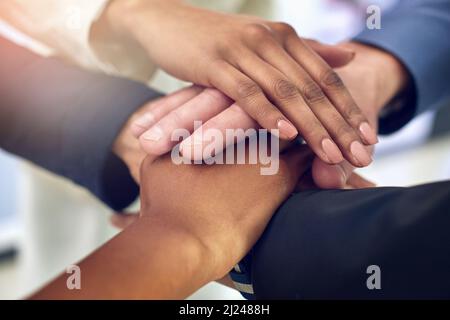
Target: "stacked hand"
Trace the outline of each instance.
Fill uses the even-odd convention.
[[[274,175],[264,176],[260,174],[261,164],[209,165],[175,165],[169,156],[147,156],[141,166],[141,214],[125,230],[78,264],[82,272],[82,290],[67,290],[67,274],[63,274],[32,297],[38,299],[183,299],[208,282],[222,278],[250,250],[262,233],[275,210],[291,193],[300,177],[308,167],[312,153],[308,148],[302,146],[290,150],[280,157],[278,172]]]
[[[118,140],[130,141],[132,148],[121,148],[118,153],[124,155],[135,155],[131,166],[136,178],[139,165],[144,156],[144,152],[137,150],[137,143],[131,136],[140,137],[140,143],[145,153],[153,155],[160,155],[169,151],[176,143],[170,139],[173,129],[184,128],[193,133],[191,137],[184,141],[182,150],[188,150],[194,143],[199,141],[205,146],[209,143],[199,132],[206,133],[209,127],[223,131],[228,128],[258,128],[258,124],[238,105],[217,90],[195,86],[183,89],[156,102],[152,102],[143,108],[132,118],[124,129],[121,135],[127,138]],[[337,71],[358,103],[364,107],[364,114],[376,129],[379,111],[401,88],[406,80],[405,72],[399,62],[392,56],[380,50],[359,44],[350,43],[337,47],[326,46],[311,41],[307,42],[335,67],[340,67]],[[374,186],[351,173],[355,169],[349,161],[344,161],[337,165],[329,165],[319,157],[315,158],[312,169],[315,184],[322,188],[344,188],[348,183],[355,188]],[[204,123],[202,128],[193,132],[193,126],[194,120],[200,120]],[[345,55],[347,51],[339,50],[342,46],[356,53],[354,60]],[[160,140],[148,139],[148,135],[152,136],[155,130],[160,132]],[[197,154],[189,152],[193,157]],[[132,149],[136,152],[126,152]]]
[[[329,65],[336,66],[352,58],[352,51],[342,50],[340,55],[330,55],[330,48],[321,48],[305,41],[287,24],[268,21],[255,17],[222,14],[196,8],[174,0],[116,0],[111,3],[103,17],[111,33],[122,39],[126,39],[141,46],[151,61],[175,77],[205,87],[213,87],[237,103],[253,122],[266,129],[277,129],[281,140],[292,140],[300,133],[317,156],[327,164],[337,164],[346,159],[354,166],[363,167],[371,163],[371,156],[363,146],[377,143],[377,135],[337,74]],[[160,129],[156,127],[144,136],[158,143],[164,136]],[[226,101],[213,106],[204,117],[208,118],[221,110]],[[179,108],[177,112],[184,117],[183,109]]]
[[[227,274],[239,260],[243,258],[259,238],[276,209],[292,192],[298,180],[309,167],[313,153],[304,145],[290,149],[280,156],[280,168],[275,175],[265,176],[260,174],[261,164],[207,165],[174,165],[169,154],[162,157],[148,156],[141,165],[141,209],[140,220],[161,224],[172,230],[178,230],[199,241],[213,267],[214,274],[211,280],[216,280]]]

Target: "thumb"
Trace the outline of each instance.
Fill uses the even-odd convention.
[[[369,180],[368,180],[360,175],[353,172],[349,178],[347,182],[348,185],[353,188],[357,189],[368,188],[372,188],[376,187],[376,184]]]
[[[321,43],[315,40],[305,39],[305,43],[309,46],[319,55],[333,68],[337,68],[342,67],[346,65],[352,61],[355,55],[355,51],[335,45],[329,45]]]
[[[336,165],[330,165],[324,162],[320,159],[316,157],[313,162],[312,169],[312,175],[314,182],[319,188],[328,189],[339,189],[344,188],[349,185],[355,188],[368,188],[376,186],[371,182],[361,177],[353,172],[355,168],[351,164],[346,161]]]

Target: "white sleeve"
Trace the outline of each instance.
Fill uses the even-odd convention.
[[[89,44],[89,37],[91,25],[101,14],[109,0],[10,0],[4,1],[0,4],[0,17],[5,20],[14,27],[49,47],[58,55],[66,58],[82,66],[93,69],[109,69],[108,65],[99,60]]]

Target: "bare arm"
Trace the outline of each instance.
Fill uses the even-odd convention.
[[[177,299],[186,297],[208,282],[224,277],[239,260],[243,258],[259,237],[276,209],[293,190],[299,177],[304,174],[312,155],[307,148],[301,147],[280,157],[280,167],[277,174],[266,176],[260,174],[260,165],[175,165],[169,155],[159,158],[148,156],[142,164],[140,176],[141,184],[141,214],[138,220],[79,264],[81,271],[81,290],[68,290],[66,285],[67,275],[62,275],[32,297],[34,299],[116,299],[123,298],[146,299]],[[280,186],[273,189],[273,185]]]
[[[166,225],[145,219],[139,219],[135,223],[85,259],[79,265],[81,272],[81,290],[68,290],[66,283],[68,274],[63,274],[30,298],[32,299],[145,299],[184,298],[208,282],[213,280],[212,261],[197,239],[184,231],[174,230]]]

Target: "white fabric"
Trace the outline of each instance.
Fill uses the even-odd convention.
[[[110,0],[9,0],[0,2],[0,19],[5,20],[24,33],[46,45],[55,53],[89,69],[99,69],[105,72],[143,81],[149,80],[157,68],[150,61],[127,47],[126,55],[118,44],[110,43],[103,43],[98,39],[90,38],[91,27]],[[239,12],[261,16],[269,19],[288,22],[296,28],[300,35],[331,43],[340,41],[350,36],[359,30],[363,24],[365,12],[364,8],[369,4],[375,3],[386,9],[398,0],[321,0],[307,1],[273,0],[188,0],[192,4],[210,9],[228,12]],[[155,83],[163,83],[159,87],[165,91],[177,89],[184,83],[164,75]]]
[[[80,65],[90,68],[98,68],[105,69],[104,62],[97,59],[89,44],[89,33],[92,22],[96,20],[109,0],[8,0],[6,1],[0,1],[0,18],[13,26],[17,29],[45,45],[55,53],[70,59]]]

